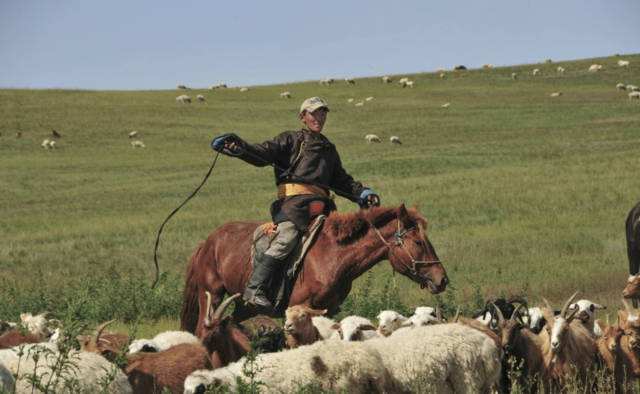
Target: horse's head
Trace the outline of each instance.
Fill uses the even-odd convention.
[[[448,280],[445,270],[435,251],[433,246],[426,236],[427,221],[416,212],[408,212],[403,203],[397,210],[396,230],[390,243],[388,258],[394,270],[408,277],[415,282],[419,283],[422,288],[428,288],[431,293],[437,294],[445,290]]]

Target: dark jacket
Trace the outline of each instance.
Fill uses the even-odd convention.
[[[241,141],[242,153],[239,158],[253,165],[258,166],[274,165],[274,169],[276,185],[289,182],[310,184],[334,191],[335,193],[356,203],[361,193],[365,188],[361,183],[356,181],[344,170],[338,153],[334,145],[322,134],[302,129],[295,131],[286,131],[272,139],[259,144],[251,144]],[[326,197],[305,195],[289,197],[275,201],[272,205],[272,216],[275,223],[290,219],[301,230],[305,230],[310,220],[307,210],[308,202],[315,200],[322,200],[326,202],[329,209],[335,209],[335,203]]]

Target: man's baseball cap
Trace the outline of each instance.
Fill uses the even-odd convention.
[[[320,97],[313,97],[305,99],[300,107],[299,115],[305,111],[309,112],[313,112],[318,109],[324,107],[328,112],[329,110],[328,103]]]

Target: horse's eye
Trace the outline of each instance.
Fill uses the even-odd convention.
[[[416,245],[421,246],[423,245],[423,241],[419,239],[415,239],[414,242]]]

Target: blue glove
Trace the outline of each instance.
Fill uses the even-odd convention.
[[[380,199],[378,195],[371,189],[366,188],[361,192],[358,203],[361,208],[368,208],[374,206],[380,206]]]
[[[217,152],[228,153],[229,151],[228,149],[225,151],[226,144],[233,142],[238,142],[239,138],[233,133],[226,133],[221,135],[214,138],[211,143],[211,148]]]

